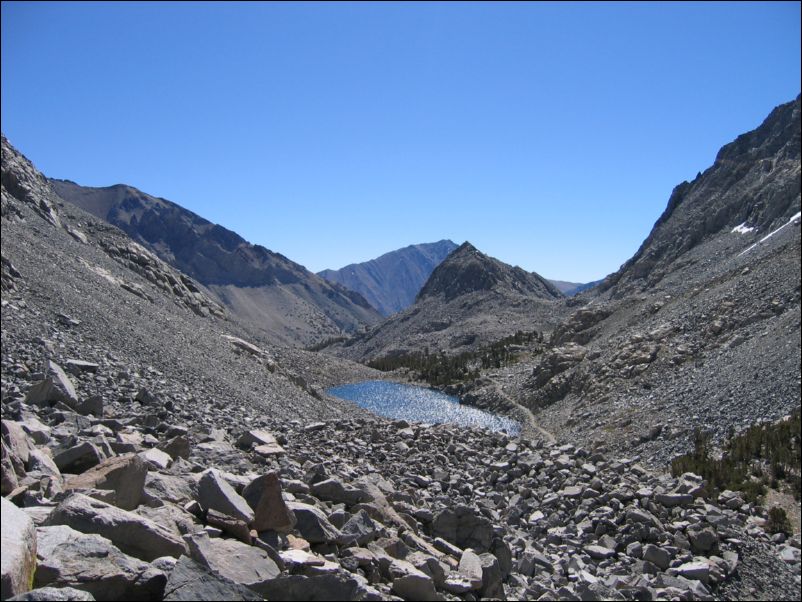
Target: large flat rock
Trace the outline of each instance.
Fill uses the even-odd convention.
[[[202,566],[187,556],[182,556],[178,561],[169,576],[164,592],[163,601],[168,602],[189,600],[200,601],[260,601],[264,598],[252,590],[214,573],[207,568]]]
[[[114,491],[113,504],[125,510],[134,510],[140,503],[143,496],[143,491],[148,469],[142,458],[134,454],[127,454],[108,459],[79,475],[69,477],[64,484],[64,490],[79,489],[101,489]]]
[[[81,533],[65,525],[39,527],[37,534],[39,543],[37,568],[34,582],[37,587],[71,587],[88,592],[99,600],[127,599],[132,600],[148,600],[160,598],[166,581],[166,575],[149,564],[123,553],[107,539],[98,535]]]
[[[79,493],[73,493],[54,509],[45,522],[45,526],[66,525],[83,533],[92,533],[100,535],[108,539],[125,553],[147,561],[164,556],[179,557],[186,552],[186,546],[178,536],[166,530],[148,519]]]
[[[2,501],[1,530],[2,574],[2,600],[29,591],[36,566],[37,541],[35,528],[32,519],[3,496]]]
[[[204,533],[198,533],[187,539],[190,550],[190,557],[218,575],[249,588],[259,593],[263,593],[265,584],[279,575],[281,571],[265,550],[232,539],[210,538]]]
[[[253,523],[255,516],[253,511],[245,500],[227,483],[216,469],[209,469],[202,474],[198,486],[198,501],[203,508],[214,510],[243,521],[248,525]]]

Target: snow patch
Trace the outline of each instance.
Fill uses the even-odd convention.
[[[745,222],[733,228],[731,232],[734,233],[746,234],[754,231],[756,229],[753,227],[748,227]]]
[[[738,256],[740,256],[746,253],[751,250],[755,247],[764,242],[770,238],[775,234],[781,230],[799,220],[802,218],[802,212],[798,212],[793,216],[789,220],[789,221],[767,235],[759,241],[755,243],[740,253]]]

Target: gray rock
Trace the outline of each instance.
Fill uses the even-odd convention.
[[[207,534],[202,532],[186,537],[192,559],[204,566],[216,574],[265,595],[264,585],[279,575],[281,571],[265,550],[231,539],[209,538]]]
[[[48,426],[42,423],[39,419],[32,415],[23,415],[21,422],[22,427],[35,443],[39,445],[46,445],[51,439],[51,435],[52,429]]]
[[[236,442],[237,447],[247,450],[253,448],[259,449],[260,455],[266,455],[283,454],[284,450],[279,444],[275,437],[269,432],[265,430],[251,430],[245,432]]]
[[[41,381],[33,385],[26,395],[25,402],[34,405],[46,405],[60,401],[74,409],[79,406],[79,401],[73,383],[59,365],[52,361],[48,362],[48,377]]]
[[[507,543],[502,538],[496,538],[491,546],[490,552],[498,559],[499,565],[502,575],[502,579],[506,580],[513,568],[513,558],[512,551]]]
[[[69,359],[65,362],[66,370],[73,375],[78,376],[83,373],[97,373],[99,365],[95,363],[74,359]]]
[[[92,443],[88,441],[82,441],[81,443],[61,451],[54,456],[53,460],[61,472],[79,474],[99,464],[104,460],[104,456],[100,450]]]
[[[626,519],[628,523],[640,523],[653,526],[661,531],[665,531],[663,524],[651,513],[644,509],[630,508],[626,513]]]
[[[0,517],[2,541],[1,546],[1,595],[4,600],[8,598],[29,591],[36,566],[37,542],[36,532],[33,522],[29,516],[4,497],[1,506],[2,511]]]
[[[92,415],[98,418],[103,417],[104,411],[104,404],[102,396],[98,395],[92,395],[79,402],[75,409],[80,414],[87,416]]]
[[[190,455],[191,451],[190,443],[186,436],[178,435],[166,442],[160,443],[157,447],[168,454],[174,460],[181,458],[188,459]]]
[[[482,598],[495,599],[506,599],[503,584],[503,575],[497,558],[493,555],[489,553],[485,553],[480,556],[482,571],[482,587],[480,591]]]
[[[667,507],[684,506],[692,505],[694,499],[693,495],[686,493],[681,493],[674,492],[670,493],[659,493],[654,496],[655,501]]]
[[[641,542],[636,541],[628,544],[626,548],[626,552],[628,556],[639,559],[643,557],[643,546]]]
[[[209,526],[217,528],[244,543],[250,545],[252,541],[250,530],[247,524],[240,520],[214,510],[207,510],[206,521]]]
[[[441,537],[447,541],[461,548],[471,548],[480,554],[489,550],[492,542],[492,525],[489,520],[480,515],[472,508],[463,505],[459,505],[454,508],[446,508],[437,513],[432,524],[432,534],[436,537]]]
[[[351,487],[346,487],[340,480],[333,478],[312,484],[310,490],[312,495],[319,499],[336,503],[344,503],[349,506],[363,502],[369,501],[369,496],[362,490]]]
[[[4,440],[0,440],[0,445],[2,449],[2,462],[0,465],[0,472],[1,492],[3,496],[10,494],[13,490],[17,488],[19,484],[17,473],[14,466],[14,460],[10,451]]]
[[[717,546],[718,542],[718,537],[715,531],[711,527],[706,527],[701,529],[688,529],[687,533],[691,544],[692,549],[695,553],[704,554],[709,552]]]
[[[341,541],[348,544],[355,543],[361,547],[372,541],[377,537],[378,528],[365,510],[361,509],[347,521],[341,530],[342,537]]]
[[[172,457],[164,451],[154,448],[149,449],[138,454],[138,455],[147,465],[152,470],[166,470],[170,465],[172,461]]]
[[[97,489],[110,490],[114,492],[111,503],[125,510],[133,510],[139,505],[143,498],[145,482],[148,470],[146,465],[138,455],[128,454],[107,459],[79,475],[67,478],[64,484],[64,490]]]
[[[419,551],[415,551],[407,555],[405,560],[430,577],[437,588],[441,587],[445,582],[449,566],[442,563],[435,557]]]
[[[20,465],[17,471],[19,477],[24,476],[24,468],[28,465],[30,457],[30,451],[35,447],[23,429],[22,424],[14,421],[6,420],[2,420],[1,426],[3,442],[7,445],[7,449],[11,456],[19,461]]]
[[[464,550],[460,559],[458,567],[458,571],[460,575],[469,581],[472,590],[481,590],[483,583],[483,567],[482,560],[471,548]]]
[[[163,601],[168,602],[191,600],[216,602],[220,600],[241,601],[260,601],[264,598],[252,590],[214,573],[186,556],[181,556],[170,574],[164,589]]]
[[[193,499],[195,495],[192,488],[187,480],[172,475],[153,472],[148,472],[145,479],[144,494],[144,501],[150,505],[157,506],[165,502],[169,502],[179,504],[183,504]]]
[[[695,560],[681,565],[676,569],[677,574],[688,579],[700,581],[706,584],[709,580],[710,572],[710,565],[705,561],[697,561]]]
[[[364,589],[357,579],[351,575],[341,572],[315,576],[283,575],[265,584],[262,591],[268,600],[283,600],[288,602],[321,601],[333,600],[352,601],[364,599]]]
[[[617,556],[615,550],[601,546],[597,545],[585,545],[584,549],[588,555],[592,558],[596,560],[603,560]]]
[[[519,571],[526,576],[532,576],[538,570],[542,570],[552,574],[555,571],[551,561],[540,551],[533,548],[527,548],[523,553],[519,565]]]
[[[80,533],[66,525],[41,527],[37,531],[39,543],[37,568],[34,582],[37,587],[73,587],[89,592],[97,599],[121,599],[142,600],[157,599],[161,597],[166,580],[164,573],[139,560],[124,554],[107,539],[98,535]]]
[[[427,601],[439,599],[432,578],[416,568],[411,564],[403,560],[393,559],[390,569],[391,576],[393,577],[392,584],[392,591],[406,600],[416,600]]]
[[[8,599],[14,601],[37,602],[68,602],[95,601],[96,599],[91,593],[70,587],[41,587]]]
[[[461,557],[462,550],[440,537],[436,537],[433,542],[434,547],[441,552],[449,555],[456,559]]]
[[[302,537],[311,543],[333,543],[339,541],[342,537],[340,532],[330,523],[323,512],[315,506],[298,502],[288,502],[287,506],[294,514],[297,520],[296,529]]]
[[[294,514],[288,507],[282,496],[281,484],[277,473],[271,472],[256,478],[243,489],[243,497],[254,512],[253,528],[257,531],[272,530],[282,533],[289,533],[294,527],[296,523],[296,518]]]
[[[643,547],[642,554],[642,559],[652,563],[660,569],[665,570],[669,567],[671,560],[671,554],[665,549],[652,544],[647,544]]]
[[[198,501],[204,509],[213,509],[241,520],[249,525],[253,523],[255,516],[248,504],[222,477],[217,469],[209,469],[203,473],[198,485]]]
[[[125,553],[147,561],[164,556],[178,557],[186,552],[185,544],[175,535],[150,520],[79,493],[73,493],[54,509],[45,521],[45,525],[66,525],[84,533],[95,533],[108,539]]]
[[[61,473],[50,454],[49,448],[35,448],[30,451],[29,460],[29,471],[32,475],[38,473],[38,477],[48,476],[53,478],[57,482],[62,482],[62,477]]]

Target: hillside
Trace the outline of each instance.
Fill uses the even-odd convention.
[[[538,275],[506,264],[484,254],[466,242],[448,256],[433,272],[418,294],[415,304],[385,321],[367,333],[335,347],[330,351],[352,359],[367,360],[389,355],[401,355],[426,349],[455,353],[471,349],[513,334],[518,330],[549,332],[567,310],[561,302],[562,295],[551,283]]]
[[[199,282],[242,323],[278,342],[306,345],[327,337],[356,331],[380,321],[380,316],[360,294],[326,281],[280,254],[247,242],[235,233],[210,222],[172,202],[146,194],[130,186],[120,185],[101,188],[84,187],[66,180],[50,180],[53,190],[62,198],[119,228],[168,263]]]
[[[491,374],[507,394],[523,402],[535,412],[537,421],[556,434],[587,445],[635,454],[656,465],[664,465],[675,455],[690,450],[695,427],[705,430],[718,442],[732,429],[739,431],[758,421],[781,418],[800,404],[800,98],[774,110],[759,127],[722,148],[714,164],[691,183],[683,183],[673,191],[666,210],[633,258],[596,288],[572,299],[583,306],[572,309],[570,317],[554,329],[547,352]],[[489,388],[474,387],[475,396]]]

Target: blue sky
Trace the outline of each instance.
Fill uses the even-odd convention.
[[[722,145],[760,124],[771,109],[800,93],[800,3],[406,3],[222,3],[84,3],[2,2],[2,130],[45,174],[92,186],[126,183],[180,204],[316,271],[370,259],[395,248],[442,239],[468,240],[490,255],[552,278],[587,282],[613,271],[634,253],[665,207],[673,186],[710,166]]]

